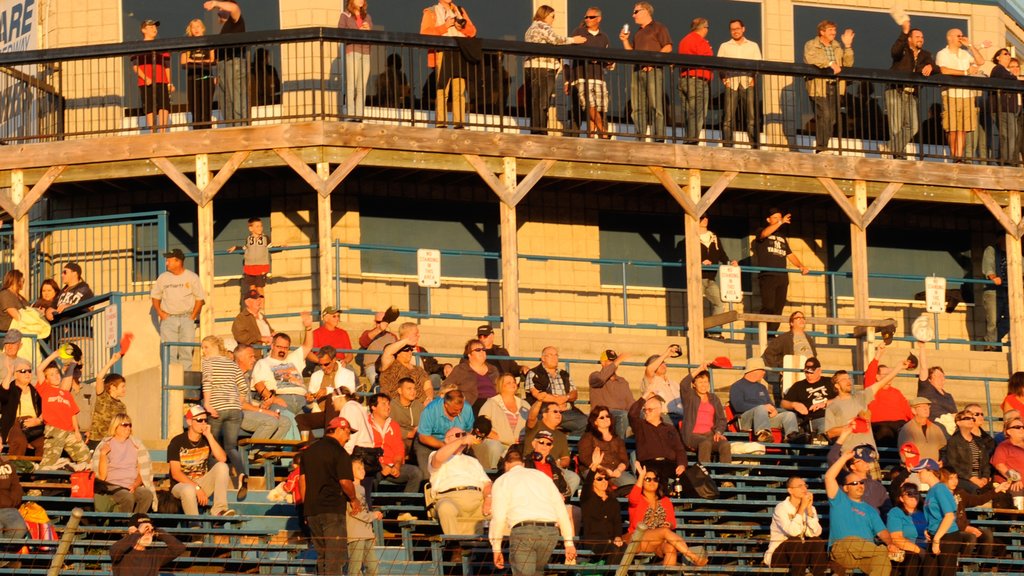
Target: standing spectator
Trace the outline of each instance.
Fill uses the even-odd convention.
[[[192,129],[211,129],[212,110],[214,87],[214,67],[216,60],[213,50],[206,48],[198,47],[182,52],[180,59],[180,65],[185,69],[186,77],[186,92],[188,109],[191,115]],[[195,18],[189,22],[185,30],[185,35],[194,38],[203,37],[207,31],[203,19]]]
[[[608,349],[601,353],[599,360],[601,369],[590,374],[588,381],[590,389],[590,404],[604,406],[610,413],[613,423],[615,435],[623,439],[627,436],[628,424],[628,410],[634,401],[633,395],[628,381],[617,373],[617,369],[629,356],[617,354],[615,350]]]
[[[566,563],[574,563],[576,558],[572,522],[557,490],[545,475],[524,466],[522,454],[513,451],[506,457],[504,473],[495,481],[491,492],[493,499],[489,508],[492,516],[489,533],[495,568],[504,569],[505,559],[501,548],[504,535],[509,534],[510,562],[512,574],[542,574],[551,557],[559,534],[564,542]]]
[[[160,529],[155,528],[147,515],[143,513],[136,513],[131,518],[127,535],[112,545],[109,553],[111,559],[113,576],[158,576],[162,568],[186,551],[185,545],[174,536]],[[166,545],[162,547],[152,547],[154,539]]]
[[[919,89],[917,86],[893,84],[886,87],[885,97],[889,128],[889,149],[895,159],[906,159],[906,146],[913,141],[919,127],[918,108]],[[901,32],[892,46],[890,51],[892,62],[890,70],[905,73],[914,77],[929,77],[934,69],[934,63],[930,52],[923,49],[924,39],[921,29],[911,28],[909,16],[901,25]]]
[[[640,480],[633,488],[628,496],[629,508],[629,532],[626,540],[632,540],[639,526],[644,525],[637,552],[648,554],[652,553],[661,558],[663,566],[674,566],[678,564],[677,555],[681,554],[697,567],[708,564],[708,557],[696,554],[688,547],[682,537],[676,532],[677,522],[673,505],[663,491],[663,479],[654,469],[648,469],[638,461],[636,468]]]
[[[494,366],[498,369],[499,374],[510,374],[517,375],[524,374],[528,371],[528,367],[520,365],[510,358],[502,359],[494,358],[497,357],[507,357],[511,356],[508,350],[495,344],[494,329],[490,325],[486,324],[477,327],[477,339],[483,343],[488,363]]]
[[[474,414],[478,413],[484,402],[498,393],[496,383],[498,375],[497,369],[486,361],[486,351],[482,342],[475,338],[466,342],[464,346],[464,355],[466,359],[455,366],[441,385],[454,385],[462,392],[467,401],[472,407]]]
[[[922,483],[930,487],[924,508],[928,532],[931,536],[931,553],[937,557],[936,575],[941,576],[953,576],[957,571],[957,560],[966,542],[965,535],[960,531],[956,522],[957,506],[956,500],[948,486],[941,481],[939,472],[940,466],[934,459],[925,458],[911,470],[917,472]]]
[[[558,349],[552,346],[547,346],[542,350],[541,363],[531,369],[526,375],[527,399],[531,404],[537,402],[552,402],[557,404],[562,413],[562,420],[561,427],[567,434],[578,435],[585,429],[587,420],[585,415],[572,404],[578,399],[578,391],[567,370],[560,368]]]
[[[133,425],[129,415],[119,412],[110,422],[108,427],[104,432],[105,436],[94,451],[92,459],[92,466],[95,472],[95,493],[108,495],[115,501],[115,511],[123,513],[144,513],[153,507],[155,496],[152,467],[148,449],[141,441],[133,437]]]
[[[328,423],[325,436],[305,450],[301,467],[302,473],[300,480],[301,491],[305,496],[303,511],[312,536],[312,543],[317,553],[317,574],[326,575],[342,574],[348,560],[346,508],[350,514],[359,514],[363,509],[357,497],[353,480],[351,459],[344,447],[353,431],[348,421],[340,417],[336,417]]]
[[[32,307],[38,310],[45,319],[52,322],[55,310],[57,297],[60,291],[60,287],[54,279],[46,278],[41,284],[39,290],[39,297],[32,303]]]
[[[8,356],[6,349],[15,348],[8,340],[16,330],[12,330],[5,335],[4,344],[5,352],[3,359],[4,376],[0,382],[0,428],[8,446],[8,455],[24,456],[30,444],[36,456],[42,455],[43,449],[45,425],[42,419],[42,399],[39,393],[31,383],[32,371],[30,363],[22,358]],[[20,345],[20,333],[17,333],[15,344]]]
[[[713,74],[711,70],[703,68],[693,68],[681,70],[679,88],[682,100],[686,135],[684,143],[696,144],[704,127],[710,96],[710,83]],[[710,25],[706,18],[698,17],[691,21],[691,31],[679,42],[678,54],[710,57],[714,55],[710,44],[706,38]]]
[[[772,427],[782,427],[785,440],[797,431],[797,419],[794,413],[784,410],[779,410],[772,402],[766,386],[763,382],[766,371],[764,361],[757,356],[747,360],[744,376],[731,385],[729,392],[729,401],[734,414],[739,414],[739,424],[742,429],[751,430],[758,442],[769,442],[773,440]]]
[[[587,112],[588,137],[594,138],[609,139],[605,117],[608,107],[608,91],[604,72],[613,68],[614,64],[603,60],[573,60],[565,81],[567,91],[570,85],[577,92],[580,108]],[[606,49],[610,47],[609,37],[600,28],[603,14],[598,7],[588,8],[581,24],[572,32],[572,36],[585,38],[583,44],[590,48]]]
[[[170,128],[169,118],[170,94],[176,90],[170,79],[169,69],[171,58],[170,51],[154,51],[132,55],[131,59],[133,71],[137,78],[142,108],[146,117],[146,124],[152,133],[169,132]],[[149,42],[156,39],[160,22],[156,20],[146,19],[141,23],[140,28],[143,41]]]
[[[731,463],[731,447],[725,436],[727,421],[724,409],[719,398],[711,392],[710,375],[706,364],[699,366],[695,374],[688,374],[681,382],[679,387],[684,409],[684,417],[681,432],[684,445],[691,451],[696,452],[698,462],[703,463],[711,462],[712,450],[717,454],[719,462],[725,464]]]
[[[486,400],[479,410],[479,417],[487,417],[492,423],[492,432],[488,439],[476,447],[475,453],[485,468],[492,469],[496,467],[499,459],[512,445],[517,443],[526,426],[530,406],[516,394],[518,387],[518,382],[514,374],[505,373],[498,377],[497,384],[498,394]]]
[[[826,409],[825,421],[826,435],[831,439],[838,439],[853,422],[851,433],[839,444],[841,450],[845,452],[859,445],[866,444],[877,447],[871,428],[871,414],[867,407],[877,393],[890,386],[896,375],[895,371],[891,372],[874,386],[863,390],[854,391],[852,379],[847,371],[841,370],[834,373],[831,380],[837,394]]]
[[[709,220],[707,216],[702,216],[699,221],[699,235],[701,246],[701,260],[702,266],[712,266],[716,264],[729,264],[735,266],[738,262],[729,259],[716,234],[708,229]],[[702,273],[702,285],[704,298],[711,304],[711,315],[722,314],[726,310],[721,297],[720,287],[715,280],[718,272],[716,269],[709,270],[705,269]],[[705,336],[721,338],[721,336],[710,336],[705,332]]]
[[[818,514],[813,505],[813,495],[808,489],[806,481],[798,476],[791,476],[786,483],[788,497],[777,504],[774,510],[770,530],[770,543],[764,557],[764,563],[773,568],[788,568],[790,576],[803,576],[807,570],[814,576],[823,576],[828,565],[827,558],[826,542],[820,539],[822,528]]]
[[[463,128],[466,109],[465,98],[468,63],[459,49],[428,53],[428,67],[434,68],[436,76],[436,122],[438,127],[444,127],[447,122],[447,103],[451,96],[452,121],[455,128]],[[464,7],[456,6],[452,0],[439,0],[438,4],[424,9],[419,32],[426,35],[471,38],[477,36],[477,30]]]
[[[410,378],[403,378],[398,381],[397,395],[392,396],[392,417],[400,426],[407,453],[412,453],[414,443],[417,433],[417,427],[424,409],[423,403],[417,398],[418,390],[415,381]]]
[[[242,289],[243,295],[255,290],[260,296],[264,295],[268,275],[270,271],[270,255],[269,251],[272,245],[271,240],[264,232],[262,219],[258,217],[252,217],[248,219],[247,226],[249,233],[242,246],[231,246],[227,252],[232,253],[238,250],[243,250],[243,274]]]
[[[769,341],[761,356],[767,367],[778,370],[784,367],[786,355],[807,359],[816,358],[817,354],[814,340],[806,331],[806,317],[802,311],[798,310],[791,313],[789,317],[789,332],[780,334]],[[772,387],[772,398],[777,403],[781,403],[782,397],[782,374],[774,371],[769,377],[769,381]],[[772,330],[770,323],[768,330]]]
[[[604,561],[606,565],[617,563],[624,549],[622,522],[622,508],[610,485],[611,478],[599,469],[584,480],[580,502],[582,510],[581,539],[591,549],[596,560]]]
[[[804,63],[817,67],[827,76],[838,76],[843,69],[854,65],[854,54],[852,43],[855,35],[852,29],[845,29],[842,38],[842,47],[836,39],[837,26],[833,21],[823,20],[817,26],[817,37],[806,42],[804,46],[803,59]],[[839,113],[841,96],[845,96],[845,81],[838,81],[833,77],[817,77],[806,80],[806,89],[814,105],[814,115],[816,130],[815,153],[834,153],[828,148]]]
[[[165,343],[172,342],[190,343],[196,340],[196,322],[204,303],[205,295],[198,275],[184,267],[184,253],[178,248],[164,254],[166,262],[166,271],[158,276],[151,291],[152,305],[158,317],[161,341]],[[192,347],[178,345],[171,348],[169,355],[171,362],[179,362],[186,371],[191,369],[193,353]]]
[[[210,419],[211,434],[220,443],[237,478],[238,489],[237,498],[241,502],[247,496],[247,463],[242,457],[238,448],[238,439],[242,420],[241,399],[247,392],[247,386],[241,371],[229,356],[221,338],[211,335],[202,339],[202,379],[203,405]]]
[[[523,65],[526,76],[526,84],[529,88],[531,134],[547,134],[549,126],[549,111],[554,105],[554,91],[557,74],[562,67],[561,60],[557,58],[539,56],[527,57]],[[581,36],[566,37],[556,33],[552,27],[556,12],[551,6],[541,5],[536,10],[531,24],[525,33],[525,42],[556,45],[579,44],[587,40]]]
[[[898,548],[905,552],[905,559],[897,565],[904,576],[916,576],[922,573],[932,560],[928,557],[926,532],[917,527],[928,525],[921,505],[922,498],[917,484],[905,484],[899,488],[899,495],[896,505],[888,512],[886,524],[892,539]]]
[[[0,291],[0,331],[7,332],[10,328],[12,320],[20,320],[19,310],[27,306],[28,302],[21,294],[24,288],[25,282],[24,274],[20,270],[12,269],[5,273]]]
[[[832,560],[846,569],[858,569],[870,576],[889,576],[891,569],[888,553],[896,553],[899,549],[893,541],[877,510],[863,501],[865,475],[859,473],[849,472],[842,481],[842,486],[837,478],[847,461],[853,458],[853,452],[845,452],[828,469],[824,477],[825,487],[830,506],[829,550]],[[876,536],[884,545],[875,545]]]
[[[63,319],[80,315],[82,311],[72,314],[64,314],[68,309],[77,306],[83,301],[93,298],[94,294],[91,288],[82,278],[82,269],[80,265],[74,262],[70,262],[62,268],[61,274],[64,283],[57,297],[54,318]],[[74,334],[74,336],[84,336],[84,334]],[[69,336],[72,334],[65,334],[62,336]]]
[[[662,142],[666,136],[664,69],[661,65],[650,65],[638,64],[633,66],[630,82],[630,98],[633,122],[636,128],[637,138],[642,141],[652,138]],[[619,36],[625,50],[667,53],[672,53],[673,43],[667,27],[653,19],[654,7],[648,2],[644,1],[634,4],[633,18],[638,28],[630,42],[628,27],[624,27]]]
[[[942,119],[943,129],[947,135],[951,156],[954,162],[962,162],[964,158],[964,150],[967,133],[975,131],[978,126],[978,112],[976,102],[978,91],[961,88],[947,88],[942,91]],[[943,75],[956,76],[969,76],[978,74],[979,68],[985,61],[978,49],[959,29],[953,28],[946,33],[947,45],[936,54],[935,62]]]
[[[378,75],[376,81],[376,93],[379,105],[396,108],[405,108],[411,105],[411,90],[407,76],[403,70],[403,63],[400,53],[390,53],[386,59],[385,70]]]
[[[682,355],[681,347],[672,343],[662,354],[649,356],[645,363],[645,374],[641,383],[641,392],[645,393],[649,391],[663,399],[668,420],[673,426],[678,426],[683,420],[683,408],[678,386],[674,380],[668,376],[666,360],[670,357],[676,358]]]
[[[940,455],[944,450],[947,443],[945,432],[928,418],[932,404],[927,398],[917,397],[910,401],[913,418],[902,427],[897,442],[901,446],[908,442],[913,442],[918,448],[921,457],[938,461],[942,459]]]
[[[629,472],[630,459],[623,438],[617,435],[612,426],[610,411],[605,405],[594,405],[588,418],[588,428],[578,443],[578,458],[580,466],[589,470],[585,475],[601,474],[608,478],[616,487],[636,484],[636,477]]]
[[[983,306],[985,314],[986,327],[984,351],[998,351],[1001,346],[1002,338],[1009,332],[1009,307],[1007,279],[1007,258],[1002,239],[987,246],[983,252],[982,265],[982,273],[992,284],[984,284],[983,299]]]
[[[274,332],[263,310],[265,299],[264,295],[254,288],[248,291],[245,295],[242,309],[233,321],[231,329],[233,337],[237,343],[253,346],[266,346],[271,344]]]
[[[760,314],[781,314],[786,303],[789,281],[786,266],[787,260],[799,269],[802,275],[806,275],[809,271],[791,249],[787,238],[777,233],[781,226],[791,224],[792,216],[788,213],[784,215],[780,209],[770,208],[766,219],[767,225],[758,232],[753,243],[755,259],[759,266],[774,269],[758,273],[758,282],[761,299]],[[773,332],[778,329],[779,323],[770,321],[767,325],[768,332]]]
[[[671,479],[680,477],[685,470],[687,463],[687,454],[676,428],[663,421],[664,401],[649,391],[643,394],[629,410],[630,425],[633,430],[636,441],[636,462],[642,465],[652,474],[656,475],[667,488]],[[644,478],[642,470],[639,475],[639,480]]]
[[[224,122],[229,126],[239,126],[244,124],[250,114],[248,98],[248,47],[229,47],[218,52],[217,57],[219,75],[218,80],[223,96],[223,101],[220,106]],[[221,26],[220,35],[246,32],[246,24],[240,7],[235,0],[207,0],[203,5],[206,11],[216,11]]]
[[[955,414],[958,410],[955,399],[951,393],[944,389],[945,379],[944,370],[939,366],[928,367],[926,357],[926,343],[918,341],[919,378],[916,396],[928,399],[931,403],[929,417],[934,422],[941,423],[940,418],[947,414]]]
[[[0,537],[12,540],[16,540],[24,538],[27,532],[27,527],[19,511],[24,495],[17,469],[0,453]],[[0,451],[3,447],[3,441],[0,437]],[[7,549],[8,554],[14,550]],[[9,563],[8,568],[14,568]],[[618,521],[621,525],[621,516]]]
[[[475,419],[471,409],[466,409],[464,395],[460,391],[452,389],[430,402],[423,410],[417,430],[417,440],[414,444],[418,464],[425,478],[430,474],[428,458],[432,452],[444,447],[448,432],[454,428],[463,431],[472,430]]]
[[[381,450],[380,469],[375,478],[374,486],[382,481],[404,485],[405,493],[415,493],[419,491],[419,484],[423,477],[418,467],[407,463],[407,454],[398,423],[391,418],[391,401],[386,395],[379,393],[370,397],[367,402],[369,410],[368,422],[374,447]],[[360,479],[356,479],[357,485]]]
[[[874,399],[868,404],[868,408],[871,412],[871,425],[876,445],[886,447],[898,447],[897,440],[900,430],[913,416],[909,403],[901,391],[892,385],[876,392]],[[893,371],[898,369],[884,366],[880,363],[886,347],[884,343],[876,343],[876,349],[875,356],[869,364],[864,374],[864,388],[872,387],[877,381],[879,376],[886,377]],[[903,370],[914,370],[917,366],[917,358],[911,354],[900,364]]]
[[[253,370],[251,389],[264,400],[271,400],[284,406],[294,415],[301,414],[308,401],[308,388],[303,379],[301,373],[305,358],[312,347],[312,340],[309,336],[312,330],[312,318],[308,312],[302,312],[301,317],[304,328],[302,345],[294,350],[290,350],[291,338],[288,334],[282,332],[276,333],[273,337],[269,356],[258,361]]]
[[[320,326],[313,331],[313,350],[319,350],[326,346],[332,346],[336,352],[336,356],[339,361],[348,361],[348,353],[344,351],[353,349],[349,334],[340,325],[340,311],[331,305],[321,310]],[[312,350],[306,357],[307,363],[319,363],[319,355]]]
[[[346,82],[345,86],[346,106],[346,115],[350,120],[361,121],[364,114],[364,106],[366,99],[366,88],[370,75],[371,60],[370,56],[371,46],[367,44],[345,42],[345,66]],[[351,29],[367,31],[373,28],[372,19],[367,11],[366,0],[346,0],[344,9],[339,19],[338,28],[343,29]]]
[[[805,375],[805,379],[795,382],[786,392],[781,403],[781,407],[796,413],[801,423],[801,428],[807,432],[816,436],[825,434],[825,414],[828,404],[836,395],[835,389],[831,386],[831,382],[823,379],[820,361],[812,356],[805,361],[803,371]],[[778,337],[771,342],[778,342],[782,337]]]
[[[447,431],[441,446],[424,459],[429,471],[431,486],[437,498],[435,503],[436,513],[444,535],[480,535],[485,513],[490,507],[484,504],[491,499],[492,484],[477,458],[465,454],[466,449],[479,442],[476,437],[455,425]],[[564,510],[564,505],[559,497],[557,506]]]
[[[379,560],[375,551],[376,538],[373,528],[373,522],[382,520],[383,514],[379,511],[371,510],[367,500],[367,494],[362,482],[367,475],[364,462],[356,458],[352,463],[352,472],[354,488],[356,497],[354,501],[358,501],[358,506],[353,506],[352,502],[348,503],[346,518],[347,529],[346,534],[348,542],[348,575],[357,576],[364,574],[364,567],[366,576],[377,576],[378,572]]]
[[[73,462],[72,467],[78,472],[89,468],[90,452],[79,429],[77,418],[79,410],[71,391],[76,364],[73,360],[65,368],[63,378],[58,381],[49,381],[37,382],[36,387],[42,400],[42,419],[45,424],[45,436],[42,458],[38,467],[45,470],[54,468],[65,450]]]
[[[281,104],[281,83],[280,76],[273,62],[270,51],[265,47],[260,47],[253,50],[249,72],[248,93],[248,101],[250,105],[256,107],[277,105]]]
[[[527,457],[533,453],[532,447],[534,437],[542,432],[551,434],[552,448],[550,454],[558,466],[562,469],[570,493],[574,493],[580,484],[580,476],[568,469],[571,461],[567,434],[560,429],[563,413],[559,408],[558,404],[550,402],[535,402],[530,408],[527,418],[527,425],[523,440],[524,452]]]
[[[215,516],[233,516],[237,513],[227,507],[227,491],[230,480],[226,454],[213,435],[208,421],[209,415],[201,405],[195,405],[186,413],[187,429],[170,440],[166,452],[170,469],[171,489],[172,495],[180,500],[184,513],[188,515],[199,515],[199,506],[211,505],[210,512]],[[217,462],[211,466],[209,461],[211,457]]]
[[[959,487],[970,494],[992,491],[992,469],[990,460],[995,447],[994,442],[987,434],[983,437],[974,435],[973,430],[976,423],[973,410],[969,406],[956,415],[957,432],[950,436],[942,462],[954,470],[959,478]]]
[[[722,126],[722,136],[725,146],[730,147],[734,144],[733,127],[740,101],[743,105],[743,118],[751,147],[755,149],[759,148],[760,131],[757,121],[758,110],[756,104],[757,100],[756,95],[757,88],[755,75],[723,70],[720,75],[724,88],[724,102]],[[757,43],[745,37],[745,26],[742,20],[734,19],[729,22],[730,40],[721,44],[716,55],[720,58],[731,58],[749,61],[762,61],[762,54]]]

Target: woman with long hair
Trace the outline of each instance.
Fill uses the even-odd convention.
[[[113,417],[104,437],[94,451],[92,464],[96,477],[96,494],[108,495],[115,501],[115,511],[123,513],[147,513],[153,506],[155,493],[151,463],[148,450],[141,441],[133,437],[133,423],[127,414],[120,413]]]
[[[674,566],[678,564],[677,557],[680,553],[696,566],[705,566],[708,562],[707,557],[699,555],[690,550],[681,536],[675,532],[677,525],[673,505],[662,489],[660,480],[656,472],[647,469],[641,464],[637,463],[636,467],[639,480],[634,486],[628,497],[629,507],[629,528],[626,540],[630,541],[636,534],[637,529],[642,525],[644,527],[637,553],[653,553],[660,558],[664,566]]]
[[[925,533],[928,524],[922,506],[922,498],[917,484],[905,483],[900,488],[896,506],[889,510],[886,523],[893,542],[904,554],[904,560],[893,565],[899,576],[917,576],[923,573],[928,563],[928,546]]]
[[[52,321],[56,306],[57,297],[60,292],[60,286],[55,280],[48,278],[41,283],[39,290],[39,295],[36,301],[33,302],[32,307],[37,309],[48,321]]]
[[[345,115],[354,121],[360,121],[364,115],[364,106],[366,98],[366,87],[369,80],[371,63],[370,45],[345,42],[345,84],[346,106]],[[368,31],[373,28],[372,19],[367,11],[366,0],[346,0],[344,9],[339,20],[338,27],[344,29],[352,29]]]
[[[20,270],[11,269],[4,276],[2,286],[0,290],[0,332],[9,331],[12,320],[20,320],[19,310],[27,306],[27,300],[21,295],[25,284],[25,276]]]
[[[1007,393],[1002,402],[1001,407],[1004,413],[1010,410],[1016,410],[1024,414],[1024,371],[1016,371],[1009,377],[1007,385]]]
[[[181,53],[180,62],[186,73],[186,90],[188,109],[191,114],[193,129],[211,129],[212,108],[214,85],[214,77],[213,70],[216,60],[214,51],[208,48],[197,47]],[[206,29],[205,25],[201,19],[196,18],[190,21],[185,30],[185,35],[189,37],[201,37],[205,35]]]
[[[616,564],[624,548],[621,507],[611,483],[612,478],[599,469],[584,479],[580,501],[582,511],[581,532],[582,546],[592,550],[596,559],[605,561],[606,565]]]
[[[616,487],[629,486],[636,483],[636,478],[628,471],[629,457],[624,440],[615,433],[610,409],[602,405],[592,406],[588,420],[587,428],[580,440],[578,447],[580,467],[586,469],[587,476],[602,472]]]
[[[212,435],[220,442],[237,477],[238,491],[237,496],[238,500],[244,500],[247,494],[247,464],[241,456],[238,447],[238,438],[241,427],[242,415],[241,402],[248,392],[248,388],[241,370],[229,356],[222,339],[217,336],[207,336],[201,341],[203,405],[209,414]]]

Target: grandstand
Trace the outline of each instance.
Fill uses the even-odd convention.
[[[122,333],[134,333],[133,350],[117,366],[130,382],[125,402],[155,462],[164,461],[166,441],[181,430],[184,405],[199,398],[195,373],[167,361],[171,349],[192,343],[161,344],[147,295],[169,249],[182,248],[208,295],[199,334],[228,336],[240,302],[241,258],[226,249],[242,242],[248,217],[262,217],[274,244],[265,311],[276,329],[300,336],[299,312],[338,306],[342,325],[353,337],[370,325],[372,314],[393,304],[422,327],[423,343],[439,360],[455,363],[478,324],[491,323],[518,362],[533,367],[543,346],[556,345],[575,382],[582,383],[608,347],[633,356],[620,372],[639,390],[645,356],[679,342],[686,355],[670,364],[673,374],[721,355],[738,365],[761,352],[764,329],[755,277],[765,269],[750,257],[750,240],[771,206],[794,214],[786,233],[810,274],[791,273],[788,307],[823,321],[808,323],[826,371],[862,371],[878,337],[873,326],[892,318],[897,325],[894,352],[912,347],[911,324],[924,315],[937,327],[928,360],[943,366],[958,403],[981,402],[995,431],[1007,377],[1024,359],[1024,289],[1020,165],[997,166],[983,147],[955,165],[938,132],[921,130],[906,161],[888,157],[884,132],[860,128],[826,143],[835,155],[816,155],[803,79],[822,74],[795,61],[812,17],[882,23],[877,30],[858,29],[858,66],[843,73],[877,101],[892,82],[916,87],[924,102],[938,101],[943,86],[972,86],[983,97],[1024,91],[993,79],[907,78],[869,64],[897,36],[883,2],[858,0],[811,7],[790,0],[722,1],[712,25],[722,34],[729,9],[741,10],[764,49],[764,63],[669,55],[646,57],[620,50],[544,46],[518,42],[533,10],[523,4],[512,19],[485,3],[468,6],[479,26],[507,19],[516,34],[480,32],[482,53],[510,76],[497,89],[482,77],[472,91],[465,130],[438,129],[432,106],[419,97],[391,105],[373,97],[358,117],[343,108],[344,45],[370,44],[375,75],[391,54],[401,56],[414,94],[428,81],[427,52],[454,47],[450,39],[421,36],[397,21],[418,20],[421,3],[373,4],[370,11],[385,29],[374,33],[337,30],[338,0],[273,1],[277,30],[252,26],[245,35],[183,38],[166,18],[159,40],[144,48],[133,33],[141,18],[126,0],[36,1],[38,51],[0,53],[0,209],[0,271],[26,270],[28,299],[67,262],[79,262],[96,294],[89,311],[67,324],[86,352],[87,379],[108,359]],[[821,482],[826,448],[769,442],[765,453],[737,456],[733,464],[709,464],[723,494],[717,501],[673,498],[680,532],[711,559],[707,567],[685,567],[687,573],[731,574],[786,573],[762,564],[773,506],[786,495],[785,480],[794,473],[808,479],[819,510],[828,513]],[[291,446],[260,446],[256,441],[250,495],[227,520],[154,513],[158,526],[187,539],[187,552],[164,571],[175,574],[312,574],[316,563],[294,506],[269,500],[269,490],[286,476]],[[245,126],[224,126],[218,109],[212,126],[196,125],[182,96],[172,100],[171,133],[153,134],[145,125],[128,58],[141,51],[208,49],[266,48],[282,83],[278,100],[252,108]],[[644,142],[628,116],[629,69],[653,58],[657,65],[751,72],[761,81],[762,147],[724,147],[719,87],[699,145],[684,144],[677,74],[668,74],[669,132],[662,142]],[[423,496],[385,488],[375,497],[386,517],[377,527],[381,574],[485,574],[493,571],[486,543],[446,538],[424,509]],[[530,135],[527,109],[514,92],[523,83],[523,60],[531,55],[614,60],[618,71],[608,75],[610,140],[588,139],[584,124],[572,125],[573,97],[557,91],[560,136]],[[92,499],[71,498],[68,472],[39,470],[21,479],[69,542],[59,574],[109,574],[108,548],[124,531],[127,515],[95,510]],[[928,49],[938,51],[944,26],[962,26],[976,42],[1024,48],[1017,2],[909,0],[905,8],[927,26]],[[743,270],[742,301],[730,306],[731,321],[708,318],[702,294],[697,222],[704,215]],[[958,573],[1019,574],[1024,543],[1014,511],[971,510],[972,523],[991,528],[1007,547],[1006,558],[962,557]],[[985,340],[983,250],[1006,241],[1009,332],[1005,342]],[[44,574],[52,567],[56,543],[34,541],[0,544],[0,560],[21,562],[10,574]],[[590,574],[661,572],[657,560],[640,554],[628,568],[590,565],[586,541],[578,566],[567,566],[557,550],[550,572]],[[441,286],[425,288],[416,281],[419,248],[440,249]],[[699,3],[655,2],[677,40]],[[943,312],[927,312],[922,294],[928,277],[944,278],[948,295]],[[613,37],[632,3],[598,1]],[[588,3],[549,2],[569,28]],[[713,388],[724,399],[739,371],[714,371]],[[906,373],[895,385],[913,398],[916,379]],[[488,86],[499,92],[499,107],[483,105]],[[851,101],[843,121],[857,127]]]

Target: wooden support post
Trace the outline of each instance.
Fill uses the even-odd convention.
[[[705,360],[704,315],[701,250],[699,234],[699,225],[700,215],[695,212],[686,211],[684,215],[684,233],[686,273],[686,289],[689,362],[699,364]],[[701,170],[691,169],[689,173],[689,180],[686,192],[687,199],[695,205],[701,198]]]
[[[332,229],[333,223],[331,200],[331,193],[329,189],[325,194],[322,190],[317,195],[317,217],[319,256],[319,301],[321,309],[329,305],[338,307],[340,303],[335,301],[335,273],[334,268],[335,264]],[[322,181],[326,181],[331,175],[329,163],[320,161],[317,165],[317,175]]]
[[[14,243],[13,254],[13,265],[15,269],[20,270],[27,279],[33,271],[30,270],[29,253],[30,240],[29,235],[29,219],[27,210],[19,214],[12,214]],[[11,182],[10,199],[12,204],[16,206],[21,204],[27,192],[24,179],[24,172],[20,169],[12,169],[11,174]]]
[[[1006,241],[1009,311],[1010,371],[1018,371],[1024,369],[1024,323],[1024,265],[1022,265],[1022,246],[1019,234],[1006,233]],[[1022,221],[1021,191],[1010,191],[1007,210],[1010,221],[1019,227]]]
[[[861,221],[850,224],[850,239],[852,258],[852,279],[854,302],[854,317],[859,318],[868,318],[870,314],[869,294],[867,244],[866,231]],[[867,364],[867,359],[871,352],[874,330],[868,330],[866,338],[857,339],[857,351],[854,364],[855,369],[862,370]],[[867,210],[867,182],[862,180],[855,180],[854,185],[853,207],[862,216]]]
[[[520,324],[517,223],[516,204],[503,201],[499,202],[500,210],[500,227],[502,278],[501,291],[503,336],[505,348],[513,355],[519,354]],[[517,185],[516,162],[515,157],[506,157],[503,162],[504,168],[502,179],[506,190],[515,190]]]
[[[198,203],[197,227],[198,235],[198,273],[201,285],[206,295],[206,303],[200,314],[200,339],[214,333],[214,310],[211,304],[214,285],[214,235],[213,208],[212,197]],[[196,187],[200,190],[205,190],[210,182],[211,178],[207,154],[197,154],[195,159],[196,165]]]

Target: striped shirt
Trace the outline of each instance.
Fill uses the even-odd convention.
[[[233,361],[225,357],[217,356],[202,359],[202,382],[204,405],[217,411],[226,410],[241,410],[240,395],[247,393],[247,386],[241,371]]]

